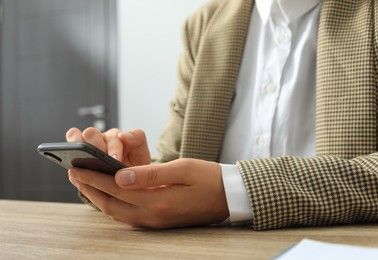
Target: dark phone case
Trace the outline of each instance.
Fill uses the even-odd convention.
[[[120,169],[128,167],[110,156],[89,143],[81,142],[60,142],[58,143],[44,143],[39,145],[38,148],[39,153],[46,158],[58,164],[67,169],[74,167],[78,167],[109,174],[114,174]]]

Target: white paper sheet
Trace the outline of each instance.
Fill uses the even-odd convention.
[[[305,259],[306,260],[331,260],[345,259],[378,260],[378,248],[373,248],[335,244],[311,240],[307,239],[303,239],[301,242],[294,246],[274,259],[281,260],[301,260]]]

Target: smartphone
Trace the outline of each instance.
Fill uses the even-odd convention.
[[[119,170],[128,166],[110,156],[96,147],[88,143],[84,142],[58,142],[56,143],[43,143],[38,146],[38,151],[41,155],[59,165],[67,169],[74,167],[83,168],[104,173],[113,175]]]

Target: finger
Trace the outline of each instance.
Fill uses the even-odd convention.
[[[114,178],[113,176],[98,172],[80,168],[73,168],[69,169],[68,174],[69,178],[74,185],[77,183],[81,183],[92,186],[110,195],[115,195],[119,193],[120,189],[115,183]]]
[[[151,187],[157,187],[165,185],[185,185],[190,186],[194,182],[191,180],[192,176],[190,169],[191,165],[188,163],[184,164],[177,161],[173,161],[175,162],[160,164],[155,164],[123,169],[117,172],[115,178],[116,183],[121,187],[125,189],[141,189]]]
[[[91,144],[95,146],[101,150],[105,152],[107,152],[107,146],[104,139],[103,135],[98,129],[93,127],[89,127],[83,131],[83,137],[84,141]]]
[[[150,203],[156,199],[156,194],[151,194],[156,191],[150,190],[135,190],[129,191],[122,188],[116,184],[112,176],[97,172],[89,170],[77,168],[71,168],[69,171],[69,180],[82,192],[83,192],[78,184],[84,184],[92,187],[110,196],[115,197],[131,204],[138,205],[145,205],[146,203]]]
[[[151,162],[151,158],[148,146],[146,137],[144,131],[143,131],[139,129],[137,129],[127,132],[119,133],[118,137],[122,141],[124,145],[130,153],[131,159],[135,160],[135,162],[132,162],[132,165],[145,165],[150,163]]]
[[[70,128],[66,133],[66,140],[69,142],[83,142],[82,133],[78,128]]]
[[[115,216],[119,215],[119,209],[124,209],[121,211],[130,210],[135,210],[136,207],[126,202],[120,201],[120,200],[105,193],[89,185],[79,182],[75,182],[81,193],[87,198],[97,207],[105,214],[114,219],[119,219]]]
[[[134,227],[147,227],[146,223],[149,218],[148,213],[141,208],[130,204],[117,198],[107,195],[107,194],[88,185],[80,183],[78,186],[80,187],[80,191],[98,208],[105,214],[111,218],[115,220],[123,222],[128,224]]]
[[[121,140],[119,139],[118,135],[120,131],[119,129],[114,128],[109,130],[103,134],[105,141],[107,145],[108,154],[114,158],[121,161],[122,160],[123,152],[123,144]]]
[[[115,220],[123,222],[130,225],[134,227],[142,227],[146,226],[142,223],[148,218],[146,212],[141,208],[130,204],[114,197],[97,202],[97,197],[96,195],[95,201],[100,205],[99,207],[102,212],[110,217]]]
[[[160,229],[175,226],[176,218],[167,217],[161,213],[166,214],[165,206],[163,206],[163,210],[156,201],[150,201],[148,209],[143,207],[134,205],[117,198],[111,196],[89,185],[83,183],[77,182],[77,186],[83,195],[87,198],[106,215],[115,220],[126,223],[134,227],[153,228]],[[166,196],[166,200],[173,196]]]

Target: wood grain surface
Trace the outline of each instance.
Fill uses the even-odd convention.
[[[271,259],[283,250],[305,238],[345,244],[378,247],[378,225],[359,225],[326,227],[308,228],[297,228],[256,232],[247,227],[204,227],[164,230],[156,230],[134,229],[122,223],[113,221],[99,212],[85,205],[74,204],[0,200],[0,259],[165,259]]]

